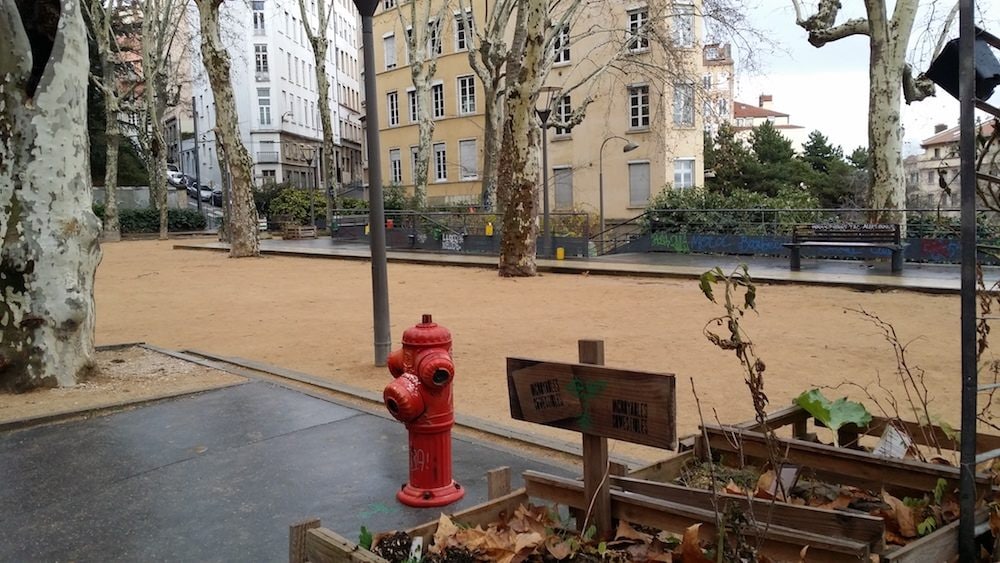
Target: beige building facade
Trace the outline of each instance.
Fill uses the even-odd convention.
[[[589,2],[570,30],[561,33],[554,46],[554,62],[545,85],[559,90],[554,97],[542,92],[537,108],[552,108],[548,133],[549,202],[552,210],[598,212],[600,205],[599,173],[603,166],[605,216],[609,221],[624,220],[641,214],[650,198],[669,185],[680,189],[698,186],[703,173],[702,75],[704,68],[697,5],[688,3],[658,3],[650,2]],[[439,23],[441,38],[432,98],[435,120],[427,196],[429,205],[474,205],[480,203],[485,89],[470,67],[467,50],[472,40],[455,5],[433,4],[432,13]],[[407,61],[405,28],[409,26],[410,4],[384,0],[374,21],[376,79],[384,181],[413,189],[414,150],[418,140],[413,88]],[[488,2],[471,0],[473,21],[481,29],[485,21]],[[587,102],[585,117],[572,127],[558,127],[569,123],[571,115]],[[656,37],[669,37],[669,47],[652,39]],[[622,150],[630,142],[639,147],[627,153]],[[649,33],[652,26],[660,26],[658,33]]]

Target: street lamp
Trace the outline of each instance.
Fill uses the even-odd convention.
[[[542,255],[546,257],[550,256],[552,243],[550,226],[548,176],[547,131],[547,124],[551,113],[551,109],[554,93],[560,91],[560,87],[550,86],[541,86],[538,94],[548,94],[545,104],[541,109],[536,108],[536,113],[541,123],[542,137],[543,172],[542,176],[543,190]]]
[[[599,219],[600,223],[599,228],[600,236],[599,247],[601,255],[604,251],[605,229],[604,201],[603,180],[603,151],[606,144],[613,139],[619,139],[626,142],[622,152],[627,153],[638,148],[639,145],[621,136],[612,136],[603,140],[599,153]]]
[[[314,206],[316,192],[318,189],[316,171],[312,170],[314,158],[316,156],[317,148],[311,148],[306,154],[305,158],[307,165],[314,173],[314,181],[310,187],[311,190],[310,195],[310,223],[314,228],[316,225]],[[316,160],[318,165],[318,157]]]
[[[386,365],[391,345],[389,314],[384,204],[381,171],[377,93],[375,79],[375,61],[372,19],[380,0],[353,0],[362,17],[362,31],[364,62],[364,84],[366,96],[366,115],[369,125],[366,129],[369,158],[369,179],[370,189],[369,204],[370,244],[372,264],[373,309],[374,325],[374,353],[375,365],[381,367]]]

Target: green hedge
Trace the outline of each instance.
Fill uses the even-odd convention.
[[[695,188],[674,190],[668,187],[655,196],[648,205],[644,226],[647,231],[668,232],[693,232],[709,234],[775,234],[794,224],[816,222],[822,220],[814,212],[798,211],[777,211],[787,210],[813,209],[819,206],[816,198],[803,190],[781,190],[776,196],[736,189],[729,195]]]
[[[122,234],[137,233],[159,233],[159,211],[150,207],[144,209],[119,209],[119,220]],[[168,209],[168,231],[172,232],[199,231],[206,229],[206,218],[196,210],[184,209]],[[95,214],[103,221],[106,207],[102,204],[94,204],[93,209]]]

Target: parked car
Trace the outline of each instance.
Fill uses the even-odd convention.
[[[176,188],[182,188],[187,186],[186,176],[182,174],[177,166],[173,164],[168,164],[166,173],[167,175],[167,183]]]
[[[184,176],[187,192],[189,197],[193,198],[198,197],[199,185],[197,181],[193,178],[189,176]]]

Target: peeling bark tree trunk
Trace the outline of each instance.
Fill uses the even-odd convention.
[[[84,377],[94,365],[94,275],[101,258],[98,221],[92,211],[86,107],[89,65],[85,26],[79,3],[42,0],[32,5],[32,19],[23,19],[14,0],[0,0],[0,43],[4,50],[0,60],[0,388],[21,391],[41,386],[72,385]]]
[[[504,123],[503,142],[498,171],[497,194],[502,216],[502,239],[500,249],[499,276],[536,276],[536,254],[539,157],[539,130],[534,108],[544,71],[547,0],[520,0],[518,12],[519,24],[515,27],[524,33],[523,50],[513,48],[507,62],[506,118]]]
[[[430,162],[432,153],[435,124],[433,114],[432,81],[436,72],[437,50],[441,37],[441,14],[445,13],[443,9],[433,24],[427,23],[430,19],[430,1],[419,2],[424,9],[418,17],[417,8],[418,1],[411,2],[411,31],[409,35],[407,48],[410,59],[410,70],[417,103],[418,135],[417,152],[415,158],[413,206],[418,209],[426,207]],[[437,26],[438,33],[431,35],[431,25]]]
[[[868,35],[870,42],[869,74],[870,78],[869,116],[868,128],[871,182],[870,208],[887,210],[872,213],[871,221],[899,223],[905,236],[905,181],[901,153],[902,146],[900,112],[901,92],[906,85],[908,96],[907,102],[920,100],[934,92],[928,84],[914,84],[905,57],[918,6],[918,0],[896,0],[891,19],[888,15],[886,0],[864,0],[868,19],[856,18],[837,24],[836,20],[841,6],[839,0],[820,0],[815,15],[805,18],[800,0],[792,0],[796,15],[796,23],[809,33],[808,41],[816,47],[854,35]]]
[[[259,256],[259,247],[257,215],[252,196],[252,163],[249,153],[241,141],[237,127],[239,121],[234,100],[230,78],[230,61],[228,53],[222,44],[219,32],[219,6],[223,0],[195,0],[200,16],[201,54],[211,86],[217,113],[215,132],[230,177],[229,192],[230,209],[226,219],[230,245],[230,257],[236,258],[254,256]]]
[[[318,102],[323,138],[324,191],[327,199],[326,219],[328,228],[332,229],[333,221],[333,210],[339,206],[338,194],[339,190],[336,175],[336,161],[334,137],[329,99],[329,81],[326,71],[326,56],[330,45],[326,34],[329,18],[334,11],[332,5],[328,13],[325,0],[317,0],[316,5],[318,26],[315,32],[308,23],[305,0],[299,0],[300,14],[309,42],[313,48],[316,79],[318,90]]]
[[[501,128],[504,121],[503,117],[504,101],[491,94],[488,88],[485,96],[484,117],[484,129],[483,133],[484,139],[481,204],[484,210],[490,210],[494,208],[496,201],[497,172],[501,138]],[[499,92],[499,87],[494,85],[492,92]]]
[[[104,241],[117,242],[121,239],[119,215],[117,205],[117,178],[119,147],[121,136],[121,128],[119,122],[120,102],[116,72],[117,57],[112,47],[112,10],[117,9],[117,4],[106,5],[105,0],[91,0],[88,7],[93,25],[98,54],[101,60],[101,76],[99,86],[104,96],[106,157],[105,190],[105,205],[102,235]]]
[[[157,31],[158,25],[157,17],[151,17],[148,10],[142,21],[142,55],[143,73],[145,78],[143,95],[145,100],[147,121],[150,131],[149,148],[149,160],[150,164],[149,177],[151,193],[154,203],[159,212],[160,229],[159,234],[160,240],[166,240],[168,236],[168,218],[166,173],[167,161],[165,137],[163,126],[163,117],[165,113],[167,76],[160,59],[166,55],[158,53]]]

